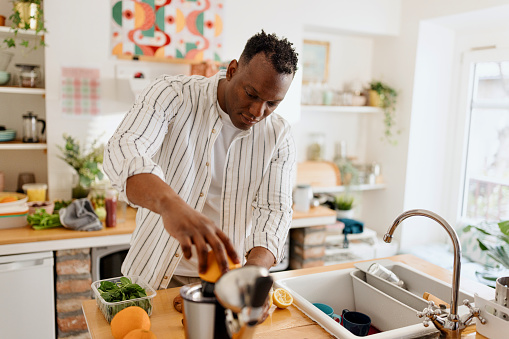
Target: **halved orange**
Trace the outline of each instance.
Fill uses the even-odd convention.
[[[199,273],[199,277],[203,280],[211,283],[215,283],[222,276],[222,272],[220,271],[219,266],[217,262],[215,254],[213,251],[209,251],[207,258],[207,269],[205,273]],[[241,267],[241,264],[236,264],[227,256],[229,268],[230,270]]]

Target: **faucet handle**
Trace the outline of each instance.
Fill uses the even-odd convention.
[[[463,300],[463,304],[469,308],[469,313],[463,323],[465,326],[469,325],[469,324],[474,317],[476,317],[480,320],[481,324],[486,324],[486,322],[487,322],[485,318],[481,316],[481,312],[480,308],[476,307],[473,307],[467,299]]]
[[[428,307],[427,307],[421,312],[417,312],[417,316],[420,318],[424,318],[423,323],[425,327],[428,327],[431,321],[436,319],[437,317],[438,316],[442,314],[442,310],[437,307],[433,301],[428,301]]]

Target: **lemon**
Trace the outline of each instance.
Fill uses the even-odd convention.
[[[273,297],[274,291],[272,286],[269,292],[269,308],[272,307],[273,303]]]
[[[289,306],[293,303],[293,298],[291,294],[283,288],[279,288],[274,291],[272,298],[274,303],[278,308],[283,309],[287,308]]]

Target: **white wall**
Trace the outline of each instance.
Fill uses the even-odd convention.
[[[48,32],[46,39],[49,46],[46,50],[46,105],[48,124],[48,145],[49,191],[53,199],[70,197],[71,170],[65,163],[57,158],[58,152],[55,145],[62,144],[62,134],[66,132],[84,141],[89,141],[104,132],[105,139],[111,134],[120,118],[132,103],[133,98],[128,89],[128,84],[124,81],[115,81],[115,70],[118,65],[143,65],[137,62],[120,62],[110,55],[109,37],[110,27],[110,1],[94,0],[83,2],[75,1],[45,1],[45,10]],[[301,51],[303,28],[306,24],[320,30],[339,30],[367,34],[394,34],[398,32],[399,13],[401,0],[365,0],[353,3],[347,0],[311,2],[301,0],[293,1],[289,0],[271,1],[225,0],[224,33],[224,59],[237,58],[240,54],[248,37],[262,29],[288,37]],[[62,115],[60,104],[61,66],[97,67],[101,70],[102,92],[102,115],[95,118],[78,118]],[[283,103],[277,111],[293,122],[298,121],[300,114],[300,82],[297,78]],[[165,63],[168,73],[188,73],[188,69]],[[146,62],[143,67],[160,67]]]
[[[454,167],[449,160],[452,155],[449,150],[443,151],[452,142],[450,134],[456,121],[449,115],[456,93],[456,71],[461,51],[456,49],[457,44],[465,36],[465,31],[482,33],[477,35],[476,44],[493,43],[493,28],[507,32],[507,24],[503,21],[504,15],[493,15],[504,8],[494,8],[490,20],[463,21],[462,28],[458,24],[458,15],[478,11],[478,16],[491,7],[507,5],[508,1],[467,1],[453,0],[445,2],[437,0],[423,2],[415,0],[407,0],[402,3],[402,23],[400,36],[395,38],[375,38],[373,75],[382,75],[401,92],[398,103],[398,123],[402,131],[399,144],[395,147],[374,143],[369,152],[379,155],[388,187],[385,192],[379,192],[365,197],[364,203],[372,207],[372,213],[366,216],[366,221],[379,224],[378,232],[384,232],[399,213],[409,208],[422,207],[434,208],[454,225],[456,213],[449,206],[457,206],[454,196],[447,197],[450,193],[449,185],[452,173],[439,172],[440,168],[447,170]],[[418,221],[414,219],[405,222],[403,234],[398,230],[402,245],[409,247],[432,240],[445,239],[444,232],[436,228],[431,221]],[[436,45],[441,46],[440,55],[433,55],[432,60],[426,60],[426,54],[432,52],[433,41],[426,40],[435,35]],[[425,136],[425,131],[417,132],[416,128],[423,129],[422,125],[433,135],[432,140]],[[419,166],[419,162],[435,164],[432,166]],[[447,41],[451,42],[454,36],[454,46],[447,46]],[[506,34],[499,33],[495,39],[499,39]],[[421,81],[430,84],[429,88],[422,85]],[[414,137],[413,133],[420,133],[421,137]],[[441,107],[436,107],[434,103],[440,103]],[[429,100],[422,99],[429,94]]]

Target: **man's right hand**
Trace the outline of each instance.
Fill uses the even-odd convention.
[[[128,199],[135,204],[149,209],[161,215],[165,228],[169,234],[179,241],[186,259],[190,259],[192,255],[191,247],[195,245],[199,264],[199,273],[204,273],[207,268],[207,254],[209,250],[207,243],[215,253],[220,270],[224,273],[228,271],[227,254],[234,263],[239,263],[240,261],[231,241],[210,219],[193,209],[174,192],[169,185],[153,174],[138,174],[127,178],[126,191]]]

